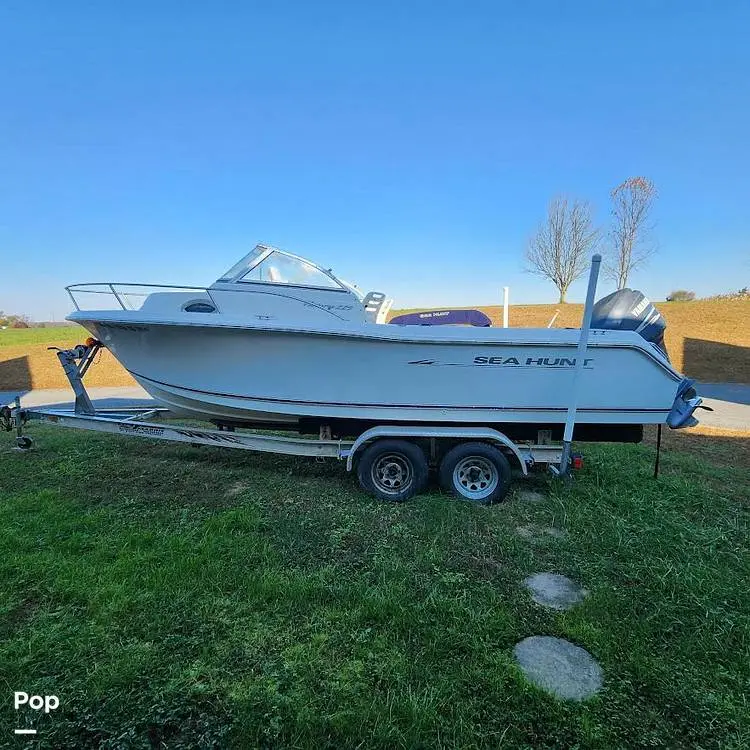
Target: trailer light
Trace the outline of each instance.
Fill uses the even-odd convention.
[[[574,470],[583,469],[583,457],[580,455],[574,455],[572,459],[572,466]]]

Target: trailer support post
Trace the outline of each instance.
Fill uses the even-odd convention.
[[[592,259],[580,336],[578,346],[568,409],[565,422],[561,460],[558,473],[561,477],[568,474],[571,462],[571,446],[575,422],[580,386],[580,376],[585,363],[590,327],[601,260],[601,255],[595,254]]]

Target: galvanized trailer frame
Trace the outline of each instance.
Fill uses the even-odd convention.
[[[432,426],[379,425],[363,432],[351,440],[331,439],[329,430],[322,428],[318,439],[276,434],[266,431],[226,428],[213,429],[181,423],[169,419],[170,411],[165,408],[138,407],[96,410],[83,382],[83,378],[102,347],[99,341],[90,339],[69,350],[49,347],[55,351],[75,396],[74,409],[50,407],[23,408],[18,396],[13,409],[6,407],[2,416],[7,429],[16,429],[17,448],[26,450],[32,447],[34,441],[24,433],[24,425],[31,421],[78,429],[175,442],[292,455],[345,460],[348,471],[352,471],[356,455],[374,441],[387,438],[429,441],[429,453],[434,462],[438,458],[438,441],[470,441],[485,442],[496,446],[509,456],[524,476],[535,464],[560,465],[565,448],[559,444],[552,444],[544,433],[537,444],[515,442],[498,430],[484,427],[458,426],[454,427]]]
[[[381,499],[401,500],[414,494],[426,484],[429,466],[438,467],[442,477],[444,464],[450,463],[450,450],[462,445],[475,455],[474,464],[467,469],[448,469],[448,486],[459,496],[479,502],[491,502],[505,495],[510,479],[511,464],[525,477],[535,465],[547,465],[557,473],[563,458],[563,445],[550,443],[546,433],[540,433],[537,444],[516,442],[493,428],[466,426],[429,426],[379,425],[366,430],[352,439],[331,439],[330,427],[321,427],[318,439],[225,425],[214,429],[176,421],[166,408],[143,407],[96,410],[82,379],[101,347],[98,341],[90,340],[69,350],[56,350],[75,396],[74,408],[45,407],[24,408],[18,396],[14,408],[4,407],[0,413],[0,426],[15,430],[18,450],[27,451],[33,447],[33,439],[25,433],[25,424],[35,422],[69,428],[179,443],[299,456],[344,460],[348,471],[352,471],[358,458],[363,457],[357,468],[360,485]],[[375,469],[366,454],[383,450]],[[495,456],[493,469],[492,454],[488,457],[483,446],[491,446]],[[464,456],[462,466],[469,460]],[[369,481],[377,474],[377,481]]]
[[[486,442],[495,445],[514,458],[516,466],[524,476],[536,465],[559,464],[563,447],[559,444],[515,442],[499,431],[490,428],[472,427],[420,427],[393,425],[383,425],[368,429],[352,440],[317,438],[273,434],[260,431],[216,429],[198,427],[169,420],[169,410],[161,408],[139,408],[95,410],[93,414],[55,407],[23,408],[19,398],[9,413],[8,429],[15,429],[18,449],[29,450],[34,443],[24,430],[26,423],[35,422],[69,428],[189,444],[292,455],[344,460],[348,471],[353,469],[356,455],[375,440],[386,438],[437,441],[441,440]],[[430,453],[435,454],[434,445]]]

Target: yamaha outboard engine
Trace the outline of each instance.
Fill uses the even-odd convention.
[[[663,317],[648,299],[639,291],[625,288],[617,291],[601,299],[595,304],[592,314],[591,329],[633,330],[640,334],[646,340],[654,344],[668,357],[664,343],[664,336],[666,325]]]

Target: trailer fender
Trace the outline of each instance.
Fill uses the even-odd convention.
[[[374,440],[387,437],[407,439],[412,438],[447,438],[485,441],[498,444],[506,449],[517,459],[519,467],[524,475],[528,474],[527,462],[515,443],[503,433],[490,428],[460,427],[444,427],[383,425],[369,429],[360,435],[348,450],[342,451],[342,458],[346,458],[347,472],[352,470],[354,458],[360,448]]]

